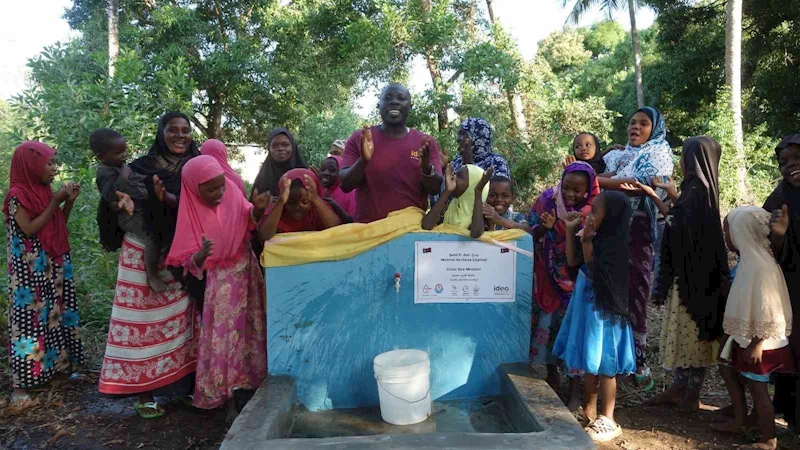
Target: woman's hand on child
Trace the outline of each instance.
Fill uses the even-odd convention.
[[[789,225],[789,221],[788,206],[784,204],[780,210],[774,210],[770,219],[769,224],[770,230],[773,235],[778,236],[784,236],[788,229]]]
[[[128,194],[118,191],[115,192],[118,199],[117,206],[120,210],[126,212],[129,216],[133,215],[134,209],[134,202]]]
[[[491,165],[483,174],[481,179],[475,187],[475,191],[480,194],[491,179],[494,172],[494,169]]]
[[[316,184],[309,175],[303,175],[303,182],[304,186],[308,192],[310,202],[315,202],[320,199],[318,193]]]
[[[449,163],[446,168],[445,175],[445,190],[447,194],[451,194],[455,190],[457,186],[457,182],[452,163]]]
[[[552,229],[554,227],[556,219],[556,214],[554,210],[549,212],[544,212],[540,217],[541,225],[548,229]]]
[[[581,237],[581,243],[590,243],[592,240],[596,232],[593,218],[589,215],[584,222],[583,234]]]
[[[562,164],[562,168],[565,168],[571,164],[575,163],[577,160],[577,158],[573,155],[569,155],[567,156],[566,156],[564,161]]]
[[[278,198],[278,202],[285,205],[288,201],[290,193],[292,180],[288,178],[286,178],[281,181],[280,194]]]
[[[572,211],[567,214],[566,227],[569,230],[574,231],[580,226],[582,218],[580,212]]]
[[[269,207],[271,200],[271,195],[269,191],[263,193],[259,193],[257,188],[253,188],[253,200],[252,202],[255,208],[262,211]]]
[[[622,190],[634,192],[642,190],[647,196],[655,197],[656,195],[655,191],[649,185],[645,185],[637,181],[638,182],[632,183],[626,183],[619,185]]]
[[[369,162],[373,156],[374,150],[374,145],[371,130],[368,126],[365,125],[362,130],[361,145],[361,156],[365,162]]]
[[[154,190],[155,194],[159,201],[164,202],[166,194],[166,191],[161,180],[157,175],[153,175]]]

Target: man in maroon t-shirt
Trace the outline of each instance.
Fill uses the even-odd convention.
[[[439,146],[434,138],[406,126],[407,117],[412,106],[410,92],[401,84],[393,83],[383,88],[378,106],[382,121],[381,125],[363,129],[352,134],[346,143],[339,177],[342,190],[346,192],[356,189],[357,206],[354,221],[366,223],[385,218],[389,213],[411,206],[426,210],[428,206],[428,195],[439,194],[442,182]]]

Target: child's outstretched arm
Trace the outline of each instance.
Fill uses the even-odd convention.
[[[288,200],[291,187],[291,180],[288,179],[284,179],[282,189],[279,198],[265,219],[261,220],[258,230],[259,235],[259,239],[262,243],[271,239],[277,232],[278,228],[278,224],[282,215],[285,206]]]
[[[645,185],[637,181],[634,183],[621,184],[621,190],[632,192],[638,191],[651,198],[663,216],[667,216],[670,208],[661,199],[649,185]]]
[[[446,207],[449,196],[456,189],[456,178],[453,169],[452,162],[447,167],[445,173],[445,189],[431,208],[424,216],[421,225],[424,230],[431,230],[437,225]]]
[[[475,188],[475,198],[473,208],[473,215],[470,227],[470,234],[472,238],[479,238],[485,230],[485,224],[483,214],[483,203],[482,192],[494,173],[494,169],[490,166],[484,173],[481,179]]]
[[[578,257],[578,252],[576,238],[576,231],[581,222],[581,213],[574,211],[569,213],[568,212],[566,224],[566,240],[565,238],[567,263],[570,268],[579,265],[580,261]]]
[[[309,198],[313,207],[319,216],[325,229],[331,228],[340,225],[341,221],[334,211],[323,199],[319,197],[316,184],[309,175],[304,175],[304,185],[309,194]]]

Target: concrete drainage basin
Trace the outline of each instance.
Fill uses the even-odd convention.
[[[309,411],[298,401],[295,379],[289,376],[273,376],[262,385],[231,427],[221,447],[225,450],[269,449],[274,450],[307,449],[521,449],[595,449],[594,445],[582,428],[548,385],[542,379],[536,379],[526,364],[506,364],[498,368],[502,392],[495,396],[434,401],[431,417],[422,423],[408,426],[394,426],[381,421],[379,407],[371,407]]]

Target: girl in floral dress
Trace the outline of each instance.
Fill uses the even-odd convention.
[[[12,374],[12,402],[19,403],[28,400],[27,390],[47,383],[56,373],[69,370],[71,365],[83,362],[83,352],[79,334],[79,320],[73,270],[66,224],[75,200],[80,192],[77,183],[67,182],[54,194],[50,188],[56,173],[55,150],[44,144],[28,140],[17,147],[12,158],[9,190],[5,198],[3,207],[8,235],[8,252],[10,348],[9,357]]]
[[[179,267],[199,280],[205,280],[202,320],[198,352],[194,399],[194,406],[205,409],[213,409],[227,403],[229,420],[235,416],[233,393],[234,389],[256,389],[266,377],[267,368],[266,351],[266,320],[263,273],[250,244],[251,235],[269,202],[269,194],[254,190],[253,197],[256,206],[247,201],[233,182],[225,177],[223,169],[215,159],[209,156],[201,155],[187,162],[182,171],[182,186],[176,234],[166,262],[170,266]]]

